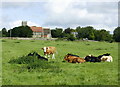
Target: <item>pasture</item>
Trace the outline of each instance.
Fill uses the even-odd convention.
[[[6,40],[2,40],[2,85],[117,85],[118,83],[118,45],[117,43],[97,42],[77,41],[72,42],[70,41],[52,41],[32,40],[12,40],[4,39]],[[46,67],[44,68],[39,67],[34,69],[30,69],[26,68],[26,64],[18,64],[12,63],[14,64],[9,63],[10,60],[17,59],[21,56],[27,55],[28,53],[36,51],[37,52],[42,56],[43,56],[43,52],[40,48],[44,47],[45,46],[54,46],[57,48],[58,54],[55,55],[56,59],[48,59],[50,60],[46,63],[44,63],[40,62],[41,65]],[[77,55],[78,55],[83,58],[84,57],[89,54],[96,56],[106,53],[110,53],[113,58],[113,62],[109,62],[91,63],[88,62],[80,64],[75,64],[66,62],[62,62],[64,57],[67,53],[71,53]]]

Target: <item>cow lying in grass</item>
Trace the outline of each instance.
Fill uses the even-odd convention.
[[[101,59],[92,55],[89,55],[84,58],[86,61],[87,62],[101,62]]]
[[[85,60],[76,55],[71,54],[67,54],[64,58],[64,60],[68,61],[70,63],[84,63],[85,61]]]
[[[100,58],[101,58],[101,62],[102,61],[106,62],[104,61],[108,62],[112,62],[113,60],[112,56],[109,56],[111,55],[107,53],[99,56],[97,57]]]
[[[35,56],[39,59],[45,60],[48,61],[48,59],[39,55],[37,52],[32,52],[34,53],[29,53],[28,56]]]
[[[94,55],[89,55],[84,58],[86,61],[87,62],[102,62],[100,61],[112,62],[113,60],[112,61],[112,56],[109,55],[111,54],[105,53],[107,54],[99,55],[98,57],[92,56]]]
[[[55,59],[56,48],[54,47],[42,47],[44,48],[40,48],[44,51],[45,58],[46,56],[47,58],[51,56],[49,55],[52,55],[52,59]]]

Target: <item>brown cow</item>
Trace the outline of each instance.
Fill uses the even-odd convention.
[[[79,57],[80,56],[69,54],[67,54],[64,58],[64,60],[68,61],[70,63],[82,63],[86,62],[84,59]]]
[[[52,59],[55,59],[55,55],[56,49],[55,47],[44,47],[40,49],[43,49],[45,57],[47,57],[47,58],[51,56],[49,55],[52,55]]]

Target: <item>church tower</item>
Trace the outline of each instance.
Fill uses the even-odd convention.
[[[22,26],[27,26],[27,21],[22,21]]]

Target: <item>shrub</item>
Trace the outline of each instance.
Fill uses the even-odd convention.
[[[21,57],[17,58],[19,59],[13,59],[9,61],[9,63],[14,64],[26,64],[26,68],[29,69],[42,68],[50,68],[51,66],[47,61],[39,59],[35,56],[23,56]]]
[[[6,40],[2,40],[2,42],[6,42]]]

